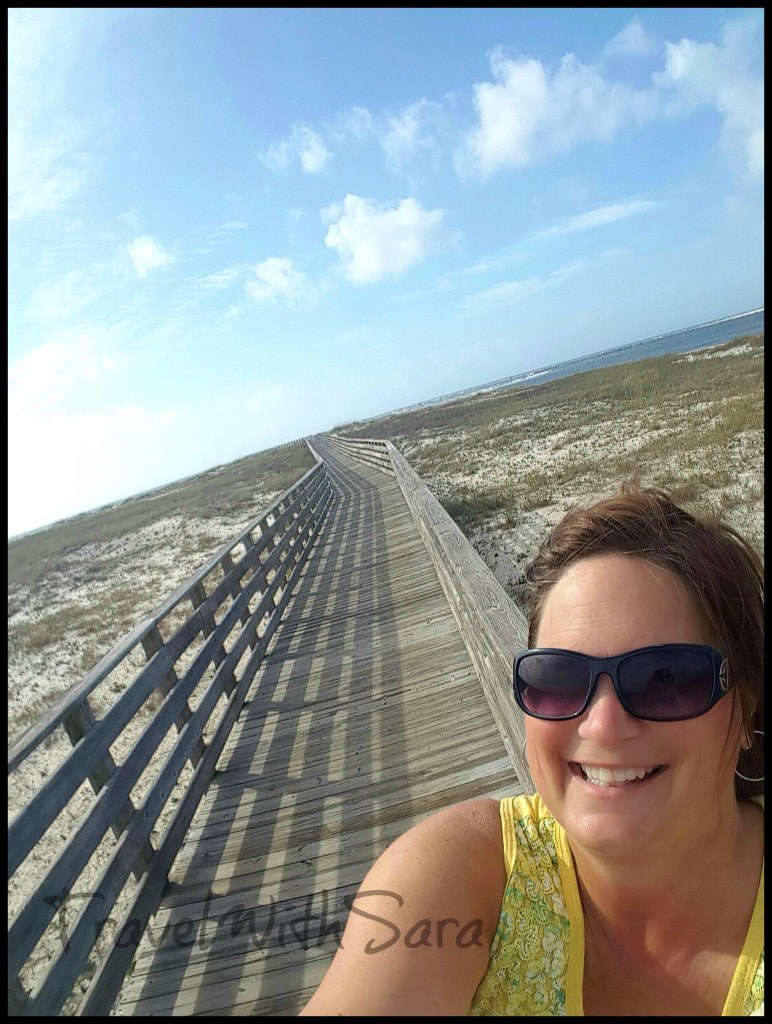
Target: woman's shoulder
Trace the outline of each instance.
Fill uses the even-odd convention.
[[[508,874],[505,862],[501,806],[500,801],[489,798],[479,798],[447,806],[433,813],[397,837],[374,862],[362,884],[356,898],[358,906],[365,908],[365,893],[389,894],[386,900],[401,921],[400,928],[412,920],[458,920],[461,926],[472,921],[479,922],[480,945],[487,950],[498,922],[502,898]]]
[[[443,831],[460,829],[459,839],[464,839],[500,842],[501,832],[500,801],[489,797],[483,797],[453,804],[434,812],[403,835],[409,835],[411,831],[436,830]]]
[[[485,864],[484,878],[496,877],[496,855],[503,865],[502,842],[502,821],[499,801],[489,798],[479,798],[445,807],[433,813],[400,835],[384,852],[376,863],[379,871],[396,872],[401,875],[411,871],[414,866],[423,874],[430,863],[447,877],[458,875],[459,884],[467,880],[476,885],[474,877],[481,865]]]

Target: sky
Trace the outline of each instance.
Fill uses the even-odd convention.
[[[165,484],[272,446],[539,367],[763,306],[763,9],[230,8],[14,9],[8,9],[9,537]]]

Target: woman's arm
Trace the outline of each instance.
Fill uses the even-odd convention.
[[[498,922],[502,896],[506,884],[498,803],[488,798],[455,805],[427,818],[394,841],[371,867],[354,900],[339,948],[323,980],[300,1015],[466,1015],[473,995],[487,967],[490,944]]]

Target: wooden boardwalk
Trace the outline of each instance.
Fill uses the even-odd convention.
[[[370,864],[390,841],[416,821],[450,803],[485,795],[499,797],[521,789],[435,570],[395,478],[343,455],[315,438],[339,495],[232,731],[170,873],[167,890],[138,949],[135,966],[114,1006],[117,1015],[296,1015],[319,982],[335,950],[352,898]]]

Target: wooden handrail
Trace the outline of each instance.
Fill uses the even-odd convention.
[[[153,615],[139,624],[92,669],[80,684],[72,689],[23,734],[8,752],[8,772],[12,771],[55,729],[62,724],[70,712],[111,673],[141,641],[193,593],[213,570],[229,559],[233,551],[242,543],[250,547],[255,544],[254,535],[271,537],[274,516],[292,502],[298,493],[307,487],[311,479],[324,472],[323,466],[317,464],[305,473],[299,481],[280,495],[269,509],[265,511],[208,559],[197,573],[162,604]]]
[[[522,713],[515,703],[512,682],[514,653],[527,646],[528,625],[525,617],[437,499],[390,441],[385,444],[396,477],[437,571],[447,598],[450,604],[518,780],[526,792],[533,790],[533,782],[523,750],[525,731]]]
[[[386,473],[393,475],[394,472],[391,459],[385,441],[376,439],[353,439],[334,434],[326,434],[325,438],[333,447],[345,454],[359,461],[369,464]]]
[[[72,746],[8,826],[9,882],[55,822],[68,821],[64,841],[51,863],[38,871],[38,879],[9,924],[9,1012],[13,1015],[55,1015],[73,998],[78,1013],[107,1014],[131,963],[137,943],[125,940],[130,928],[137,941],[158,903],[169,869],[266,650],[336,495],[323,463],[318,463],[206,563],[197,573],[109,653],[8,751],[9,781],[46,744],[65,732]],[[89,860],[111,831],[115,837],[105,865],[91,874],[93,891],[76,894],[85,902],[42,975],[25,984],[31,955],[77,884],[80,889]],[[141,646],[146,662],[100,717],[92,703],[102,683]],[[89,983],[83,976],[104,924],[118,905],[120,926]],[[119,764],[111,750],[128,725],[142,724],[143,705],[156,693],[160,701]],[[134,790],[153,756],[163,760],[159,772],[145,793],[135,798]],[[85,813],[70,811],[76,794],[82,803],[84,781],[94,793]],[[166,820],[158,847],[152,841],[166,807]],[[216,571],[223,577],[212,587],[209,578]],[[167,808],[173,795],[177,804],[170,816]],[[132,873],[136,882],[133,891],[126,885]],[[179,781],[184,769],[191,775],[184,784]]]

